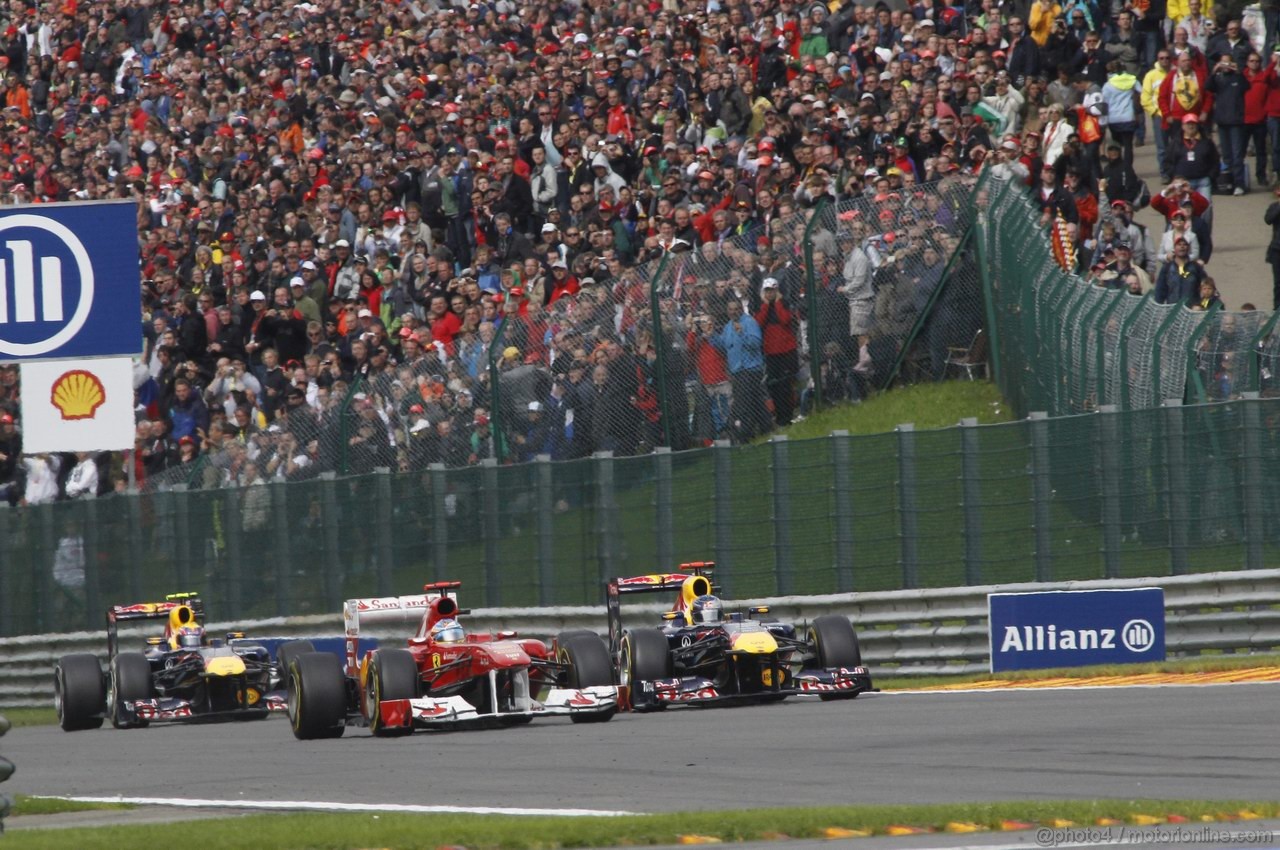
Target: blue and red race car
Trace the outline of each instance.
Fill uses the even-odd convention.
[[[849,699],[872,689],[870,675],[863,665],[857,636],[848,618],[838,615],[819,616],[802,629],[768,618],[768,607],[759,606],[727,613],[710,579],[714,564],[707,561],[682,564],[679,572],[614,578],[606,584],[609,638],[623,698],[635,711],[660,710],[670,705],[781,700],[793,695],[817,695],[825,699]],[[675,602],[656,627],[624,627],[620,610],[623,596],[676,591]]]

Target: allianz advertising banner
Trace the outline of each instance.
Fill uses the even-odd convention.
[[[1136,589],[999,593],[988,594],[991,672],[1160,661],[1165,659],[1164,597],[1162,588],[1140,588]]]

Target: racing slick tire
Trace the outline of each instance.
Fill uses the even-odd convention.
[[[418,693],[419,671],[414,656],[406,649],[381,649],[371,654],[365,686],[365,702],[366,714],[372,734],[379,737],[393,737],[411,734],[413,730],[412,724],[408,726],[385,727],[380,721],[379,702],[386,700],[416,699]]]
[[[574,631],[566,639],[563,634],[557,641],[563,653],[563,661],[569,665],[569,687],[578,689],[599,686],[609,686],[613,684],[613,668],[607,646],[601,637],[594,633]],[[593,723],[608,722],[616,713],[616,707],[613,711],[576,714],[570,714],[572,723]]]
[[[643,629],[636,631],[629,631],[624,634],[621,643],[619,665],[620,684],[630,688],[637,682],[668,678],[672,676],[671,658],[666,636],[658,630]],[[666,703],[657,703],[637,711],[651,710],[655,711],[665,709]]]
[[[99,660],[90,653],[78,653],[61,657],[56,665],[54,678],[55,708],[60,726],[65,731],[76,731],[100,728],[103,724],[106,692]]]
[[[123,713],[123,703],[154,698],[154,689],[150,663],[144,653],[118,653],[110,662],[107,708],[112,725],[117,729],[136,728],[144,728],[149,725],[149,720],[129,718]]]
[[[330,653],[312,652],[295,656],[291,661],[287,681],[287,712],[295,738],[303,740],[338,738],[344,734],[346,724],[347,700],[345,675],[338,657]]]
[[[305,640],[298,640],[284,643],[279,646],[276,656],[278,668],[282,679],[287,679],[291,660],[301,654],[314,652],[315,648],[311,641]]]
[[[811,623],[808,636],[820,666],[824,668],[844,668],[862,666],[862,660],[860,647],[856,633],[850,621],[842,615],[832,614],[816,617]],[[855,698],[857,694],[821,694],[819,698],[825,701]]]

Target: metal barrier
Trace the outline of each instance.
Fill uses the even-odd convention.
[[[811,596],[793,596],[743,600],[741,605],[768,605],[779,620],[805,622],[825,613],[847,614],[857,627],[864,658],[877,678],[908,675],[960,675],[986,672],[989,657],[986,598],[988,593],[1163,586],[1167,610],[1166,645],[1170,656],[1192,656],[1207,652],[1250,653],[1280,650],[1280,570],[1257,570],[1162,578],[1005,584],[974,587]],[[91,652],[105,658],[105,633],[81,632],[0,639],[0,707],[48,706],[52,704],[52,666],[59,656],[73,652]],[[477,609],[466,619],[471,627],[514,630],[521,634],[548,638],[571,627],[604,631],[604,606],[576,607]],[[210,624],[209,633],[235,628],[260,637],[336,636],[343,632],[339,614]],[[656,621],[663,604],[637,604],[624,610],[628,623]],[[404,638],[405,634],[374,628],[369,633],[380,638]],[[143,630],[121,630],[123,641],[141,637]]]

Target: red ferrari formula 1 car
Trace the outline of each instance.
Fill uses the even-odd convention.
[[[479,725],[516,725],[540,716],[568,715],[573,722],[607,722],[617,712],[618,702],[608,650],[601,637],[584,629],[563,633],[549,647],[541,640],[517,637],[514,632],[468,633],[456,618],[470,612],[459,608],[454,593],[460,581],[425,584],[422,595],[348,600],[344,606],[346,664],[332,653],[303,653],[291,658],[287,678],[287,710],[297,739],[341,737],[347,725],[368,726],[375,736],[392,736],[438,726]],[[420,625],[405,649],[382,647],[360,654],[361,628],[376,624],[416,622]]]
[[[818,616],[801,631],[795,625],[768,619],[768,607],[758,606],[742,612],[726,612],[710,580],[713,562],[682,563],[681,572],[616,578],[607,583],[610,648],[614,656],[624,700],[636,711],[659,710],[669,705],[783,700],[790,695],[818,695],[824,699],[852,698],[872,689],[871,678],[862,663],[858,639],[848,618],[838,615]],[[624,628],[621,615],[621,597],[636,594],[677,591],[676,601],[657,627]]]

